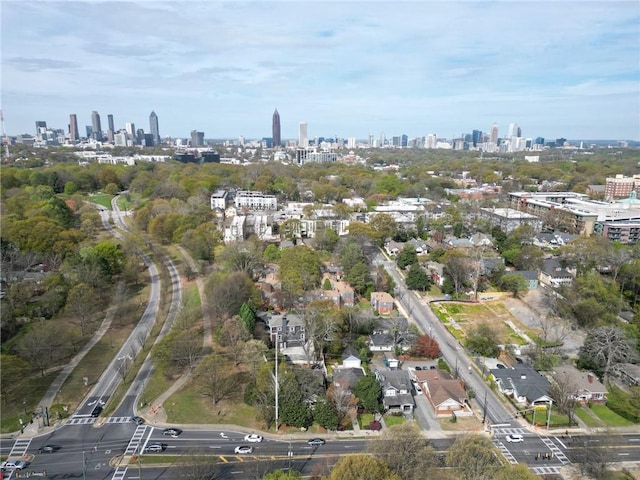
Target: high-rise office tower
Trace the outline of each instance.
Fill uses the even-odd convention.
[[[114,140],[114,121],[113,116],[112,114],[108,114],[108,126],[107,137],[109,142],[113,142]]]
[[[69,129],[70,139],[73,143],[79,141],[79,134],[78,127],[77,118],[76,114],[70,114],[70,118]]]
[[[308,127],[306,122],[301,122],[299,125],[299,147],[305,148],[309,145],[308,136]]]
[[[97,111],[93,111],[92,114],[92,134],[95,140],[102,140],[102,135],[100,115]]]
[[[490,137],[490,142],[496,144],[497,144],[499,131],[498,132],[498,127],[496,123],[493,123],[491,130]]]
[[[272,135],[274,147],[279,148],[281,145],[281,130],[280,117],[276,108],[272,118]]]
[[[40,133],[40,130],[41,128],[45,130],[47,129],[46,121],[37,121],[35,122],[36,128],[36,134]]]
[[[150,124],[150,132],[153,137],[154,146],[155,145],[159,145],[160,143],[159,128],[158,118],[155,112],[153,111],[152,111],[149,118]]]
[[[509,137],[520,137],[521,135],[521,130],[518,124],[516,123],[511,123],[509,126]]]

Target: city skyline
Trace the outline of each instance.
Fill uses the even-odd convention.
[[[91,111],[115,114],[117,131],[126,123],[146,124],[150,110],[162,117],[163,135],[187,139],[193,130],[204,131],[207,138],[260,138],[272,136],[272,115],[276,106],[281,118],[281,139],[298,139],[300,123],[308,123],[308,137],[326,136],[368,138],[369,134],[452,137],[478,130],[489,133],[495,121],[503,137],[512,123],[518,123],[524,137],[639,140],[640,136],[640,52],[639,11],[636,2],[525,2],[365,2],[164,3],[140,1],[114,7],[114,3],[44,1],[27,3],[10,0],[2,2],[2,99],[6,129],[9,134],[31,133],[35,120],[44,120],[53,128],[68,128],[70,114],[76,114],[81,129],[92,124]],[[141,32],[139,18],[151,27]]]

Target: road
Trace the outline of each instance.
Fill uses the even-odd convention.
[[[455,339],[450,334],[431,310],[415,293],[407,288],[402,277],[398,271],[394,262],[388,261],[380,253],[376,260],[377,264],[382,264],[393,279],[396,285],[396,296],[414,321],[419,325],[423,332],[428,333],[438,342],[443,357],[468,387],[472,388],[475,393],[475,400],[483,411],[489,424],[499,425],[506,427],[514,427],[519,425],[515,421],[514,414],[498,399],[493,391],[470,369],[471,361]]]

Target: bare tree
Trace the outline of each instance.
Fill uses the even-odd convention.
[[[357,413],[356,411],[357,403],[357,398],[347,389],[331,384],[327,391],[327,396],[330,400],[338,413],[341,422],[347,416],[353,419]]]
[[[306,306],[302,312],[302,318],[305,335],[305,342],[303,349],[307,358],[307,362],[310,364],[317,360],[323,349],[326,342],[331,341],[338,330],[339,320],[338,314],[331,301],[321,300],[312,302]]]
[[[211,354],[204,359],[198,367],[195,373],[194,378],[197,387],[201,394],[210,398],[214,406],[223,400],[233,398],[241,392],[241,388],[244,382],[241,373],[229,369],[229,364],[217,354]]]
[[[609,374],[613,366],[619,363],[631,363],[637,356],[635,349],[624,330],[616,326],[603,326],[590,331],[580,351],[579,356],[582,361],[588,362],[602,369],[603,375],[603,384],[607,382]]]
[[[576,445],[575,454],[575,460],[579,465],[581,475],[587,475],[589,479],[600,480],[607,478],[610,467],[613,461],[612,440],[610,433],[593,436],[584,436],[574,440],[574,442],[580,442]]]
[[[562,372],[554,376],[549,392],[558,411],[568,415],[571,423],[573,420],[573,410],[577,402],[575,395],[577,394],[578,388],[576,383],[569,372]]]
[[[93,320],[94,315],[97,306],[96,299],[98,295],[97,291],[89,285],[84,283],[80,283],[71,288],[67,298],[66,309],[74,318],[79,325],[81,330],[81,335],[84,336]]]
[[[200,338],[189,331],[183,331],[177,335],[171,344],[171,351],[169,360],[172,365],[176,366],[182,370],[186,369],[190,369],[194,367],[199,359],[202,355],[202,342]]]
[[[250,339],[250,334],[244,326],[239,316],[236,315],[230,318],[226,318],[223,322],[219,334],[219,341],[222,346],[228,347],[228,352],[230,356],[234,361],[235,365],[239,365],[243,357],[242,343]]]
[[[57,366],[62,358],[68,355],[70,351],[65,349],[66,340],[71,336],[59,326],[46,324],[48,323],[43,320],[36,324],[33,324],[27,333],[20,338],[16,348],[19,356],[38,368],[43,377],[47,368],[51,368]]]
[[[220,466],[213,463],[209,452],[202,450],[196,450],[180,457],[176,463],[179,466],[178,473],[180,479],[191,480],[221,480],[226,478],[226,474]]]

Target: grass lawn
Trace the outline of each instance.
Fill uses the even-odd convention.
[[[391,426],[404,424],[406,421],[405,417],[403,416],[385,415],[384,418],[385,423],[387,427],[391,427]]]
[[[438,421],[442,429],[446,431],[482,431],[482,425],[477,418],[473,417],[463,417],[457,418],[455,422],[451,422],[451,417],[439,417]]]
[[[583,421],[587,427],[599,427],[603,425],[602,423],[595,418],[587,411],[582,406],[574,411],[576,415],[581,421]]]
[[[631,421],[627,420],[611,410],[605,405],[598,404],[594,404],[591,408],[592,412],[596,414],[606,425],[614,427],[623,426],[629,426],[634,425]]]
[[[88,195],[84,197],[87,201],[92,202],[98,204],[102,206],[107,210],[111,210],[111,201],[114,195],[102,194],[97,194],[93,195]]]
[[[369,413],[363,413],[358,416],[358,420],[360,428],[363,429],[368,429],[371,422],[374,421],[374,415]]]
[[[6,433],[15,432],[20,430],[20,418],[25,423],[32,418],[30,413],[25,414],[25,412],[33,412],[39,407],[38,403],[46,392],[49,386],[58,373],[58,371],[41,376],[40,373],[36,373],[27,378],[23,383],[24,391],[29,392],[29,396],[25,396],[25,401],[24,405],[20,402],[9,402],[2,405],[0,419],[0,433]],[[51,417],[51,422],[55,419]]]

